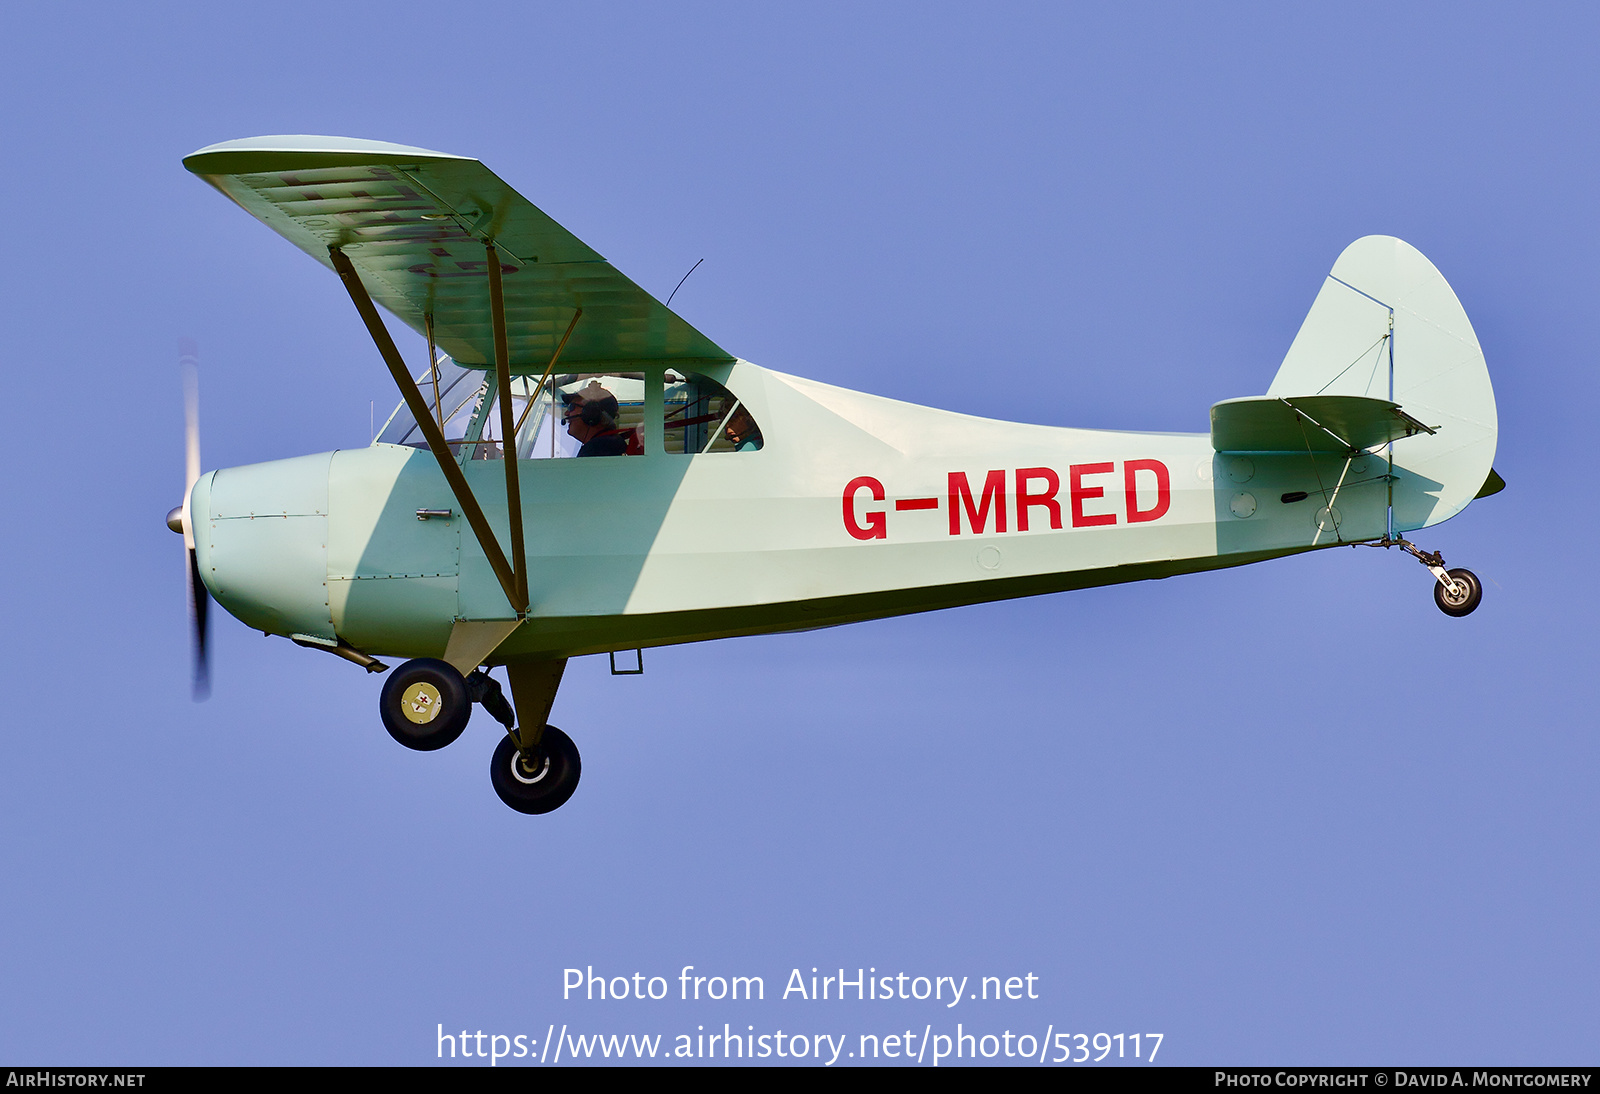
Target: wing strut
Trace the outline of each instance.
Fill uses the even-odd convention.
[[[515,594],[511,601],[520,618],[525,615],[528,603],[527,577],[516,448],[517,442],[513,412],[509,367],[509,356],[500,261],[495,244],[487,240],[486,253],[492,313],[495,368],[499,397],[501,443],[503,451]]]
[[[527,614],[525,575],[512,570],[460,467],[451,456],[443,435],[407,368],[353,265],[337,245],[329,248],[331,262],[340,276],[416,422],[421,429],[506,596],[520,618]],[[520,555],[520,522],[513,522],[513,541]]]
[[[539,382],[534,388],[521,415],[518,419],[515,427],[516,433],[520,433],[526,419],[542,393],[545,383],[549,380],[555,366],[572,333],[583,313],[583,309],[578,307]],[[555,405],[552,397],[552,410]]]
[[[444,425],[443,409],[439,388],[440,372],[434,338],[433,314],[430,310],[425,316],[425,323],[428,354],[430,365],[429,371],[432,382],[434,397],[434,406],[439,418],[438,424],[442,433]]]

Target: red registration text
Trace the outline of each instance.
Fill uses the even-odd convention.
[[[934,510],[945,504],[948,535],[1049,529],[1062,530],[1067,519],[1073,529],[1153,522],[1167,514],[1171,504],[1170,470],[1158,459],[1122,461],[1119,477],[1117,463],[1111,461],[1068,465],[1066,476],[1066,499],[1061,498],[1062,474],[1050,467],[987,470],[977,486],[965,471],[949,472],[945,497],[899,498],[892,503],[895,513]],[[888,539],[887,492],[881,481],[869,475],[851,479],[843,493],[843,523],[851,537],[862,540]]]

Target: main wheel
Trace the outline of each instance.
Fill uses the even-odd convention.
[[[1434,585],[1434,596],[1437,606],[1446,614],[1457,617],[1468,615],[1478,607],[1482,597],[1482,588],[1479,579],[1469,569],[1449,569],[1448,574],[1455,583],[1457,590],[1453,593],[1438,581]]]
[[[516,748],[509,736],[503,738],[494,752],[491,764],[491,780],[496,792],[504,803],[518,812],[534,815],[549,813],[563,805],[575,791],[581,772],[581,762],[577,748],[568,736],[557,727],[546,725],[534,756],[528,757]]]
[[[452,665],[438,659],[413,659],[390,671],[380,697],[380,713],[386,729],[395,740],[413,750],[430,751],[445,747],[460,736],[469,721],[472,705],[464,679]]]

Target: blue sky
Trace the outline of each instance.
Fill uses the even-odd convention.
[[[817,1032],[1161,1032],[1166,1063],[1592,1063],[1597,1049],[1596,841],[1591,418],[1596,402],[1596,16],[1577,5],[1260,5],[460,5],[332,4],[294,15],[250,7],[41,5],[0,15],[8,142],[7,385],[13,400],[4,651],[13,673],[0,772],[0,1059],[44,1063],[427,1063],[445,1031],[695,1034],[698,1027]],[[189,703],[181,544],[161,524],[183,478],[177,339],[199,340],[207,468],[359,445],[396,396],[336,280],[181,169],[182,155],[215,141],[279,131],[348,134],[476,156],[659,297],[702,257],[674,307],[733,353],[775,369],[934,406],[1059,425],[1203,431],[1212,401],[1263,392],[1334,257],[1359,235],[1393,233],[1420,248],[1448,277],[1477,328],[1497,391],[1504,491],[1422,538],[1485,579],[1484,606],[1464,621],[1437,612],[1422,568],[1392,553],[1338,550],[1241,569],[811,633],[650,651],[645,677],[610,677],[601,658],[573,662],[552,716],[583,748],[584,784],[559,814],[525,819],[503,808],[487,784],[494,725],[481,714],[449,750],[406,754],[381,731],[376,678],[220,618],[210,703]],[[793,968],[962,977],[1037,975],[1037,1001],[825,1004],[777,999]],[[562,1000],[563,968],[669,977],[675,995],[659,1003]],[[761,1004],[678,1001],[682,966],[766,979]]]

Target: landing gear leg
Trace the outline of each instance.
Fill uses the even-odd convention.
[[[1439,609],[1448,615],[1459,617],[1468,615],[1478,607],[1482,597],[1482,584],[1473,572],[1464,568],[1446,569],[1440,552],[1423,552],[1405,538],[1386,538],[1373,545],[1385,547],[1399,546],[1425,566],[1435,576],[1434,599]]]
[[[526,814],[549,813],[564,804],[575,790],[582,770],[578,750],[566,733],[546,723],[566,664],[566,659],[539,661],[515,661],[507,664],[519,728],[510,728],[496,749],[491,764],[491,782],[503,802],[513,809]]]
[[[510,703],[506,699],[499,682],[482,669],[475,671],[465,678],[465,683],[470,700],[483,706],[486,711],[510,731],[515,727],[515,716]]]

